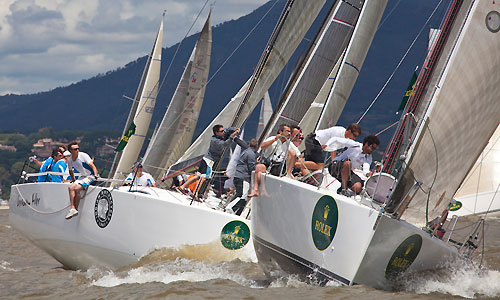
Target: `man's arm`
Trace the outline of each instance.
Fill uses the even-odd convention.
[[[261,146],[261,149],[265,149],[269,147],[275,142],[280,139],[281,135],[282,134],[278,134],[272,139],[269,138],[262,142]]]

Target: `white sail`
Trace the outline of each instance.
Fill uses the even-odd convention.
[[[439,215],[444,210],[487,144],[500,121],[500,102],[498,98],[500,91],[500,40],[498,32],[500,25],[491,15],[498,16],[495,5],[488,0],[472,1],[472,5],[462,5],[465,17],[464,21],[456,20],[453,26],[458,27],[459,34],[457,39],[449,41],[453,45],[451,55],[445,58],[446,64],[430,100],[430,104],[423,117],[412,145],[408,153],[405,163],[407,167],[392,197],[401,197],[418,181],[419,187],[409,200],[400,209],[400,215],[404,211],[404,218],[411,223],[420,224]]]
[[[154,45],[153,49],[149,57],[144,76],[140,84],[135,100],[138,101],[137,110],[133,119],[136,126],[135,134],[131,136],[122,152],[121,157],[117,163],[116,173],[114,175],[114,179],[121,179],[125,178],[127,174],[131,172],[133,165],[137,160],[145,139],[149,126],[153,112],[158,92],[161,61],[163,24],[162,20]],[[129,125],[124,128],[127,130]]]
[[[287,4],[283,13],[260,60],[259,65],[253,75],[205,130],[191,146],[186,151],[178,161],[179,162],[185,161],[201,155],[205,154],[208,149],[210,138],[213,134],[212,127],[217,124],[228,125],[240,127],[247,118],[286,64],[316,17],[324,4],[324,0],[311,1],[303,0],[290,1]]]
[[[324,129],[335,125],[336,124],[352,90],[364,61],[367,53],[370,46],[387,3],[386,0],[378,1],[367,1],[363,8],[345,56],[337,77],[332,88],[316,129]]]
[[[500,125],[491,138],[488,144],[481,154],[454,197],[457,200],[461,202],[463,206],[459,210],[453,213],[461,216],[468,215],[483,214],[487,212],[492,212],[500,210],[500,192],[499,188],[500,184]]]
[[[166,169],[178,159],[190,145],[199,116],[205,92],[206,83],[208,79],[212,39],[211,35],[210,12],[195,46],[174,94],[159,128],[158,132],[148,147],[148,154],[145,158],[143,164],[145,169],[155,178],[162,176]]]
[[[318,93],[347,46],[357,22],[364,1],[358,1],[354,3],[347,1],[338,1],[331,9],[327,17],[295,75],[289,83],[277,109],[276,115],[267,130],[266,136],[276,131],[279,124],[298,124],[302,119],[316,97]]]
[[[196,140],[195,140],[178,161],[178,162],[182,162],[200,156],[204,155],[207,151],[210,140],[213,134],[212,127],[218,124],[229,124],[242,100],[250,81],[249,79],[218,115],[214,119],[205,129]]]
[[[340,58],[327,79],[324,83],[321,89],[300,122],[299,125],[304,133],[314,132],[319,119],[323,110],[326,101],[330,92],[343,59]],[[305,143],[302,143],[298,146],[301,151],[305,149]]]
[[[256,135],[257,139],[261,135],[264,130],[266,125],[269,121],[272,115],[273,111],[272,105],[270,99],[269,92],[266,92],[263,99],[262,98],[261,108],[260,112],[258,125]]]

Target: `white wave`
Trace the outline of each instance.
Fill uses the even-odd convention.
[[[91,285],[103,287],[112,287],[123,284],[138,283],[161,282],[166,284],[177,281],[187,281],[194,282],[205,281],[215,279],[226,279],[234,281],[242,285],[252,287],[256,285],[253,281],[248,279],[243,275],[231,270],[231,263],[210,264],[191,260],[183,258],[179,258],[174,260],[152,265],[148,265],[121,272],[114,272],[110,271],[102,272],[98,270],[91,270],[87,271],[87,278],[93,279]]]
[[[462,266],[449,269],[447,273],[434,274],[429,276],[415,277],[405,283],[406,290],[421,294],[427,294],[435,292],[468,298],[485,297],[500,297],[500,272],[496,270],[487,270],[474,267],[466,267]]]
[[[10,265],[10,263],[6,261],[2,261],[1,263],[0,261],[0,269],[13,272],[18,272],[19,270],[9,267]]]

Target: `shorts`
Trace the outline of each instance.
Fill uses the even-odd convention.
[[[334,161],[328,168],[331,175],[336,178],[339,182],[342,182],[341,171],[343,167],[344,163],[344,161]],[[351,188],[355,183],[360,182],[362,186],[364,185],[364,181],[356,174],[351,170],[350,175],[350,177],[347,182],[347,188]]]
[[[96,179],[94,175],[89,175],[91,176],[81,177],[74,182],[78,184],[79,184],[85,189],[95,181]]]
[[[276,176],[282,176],[286,174],[286,163],[282,162],[278,162],[267,160],[263,162],[263,163],[269,171],[270,174]]]
[[[200,162],[198,168],[198,172],[199,172],[201,177],[208,178],[210,177],[212,172],[212,168],[214,163],[213,161],[207,158],[203,157]]]
[[[312,133],[308,135],[307,136],[305,140],[305,154],[304,159],[307,161],[312,161],[316,163],[322,163],[324,162],[323,155],[323,151],[321,145],[316,139],[316,134]]]

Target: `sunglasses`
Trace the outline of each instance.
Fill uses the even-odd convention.
[[[79,150],[79,148],[73,148],[69,150],[74,150],[75,151]]]
[[[220,130],[217,132],[224,132],[224,129]]]

